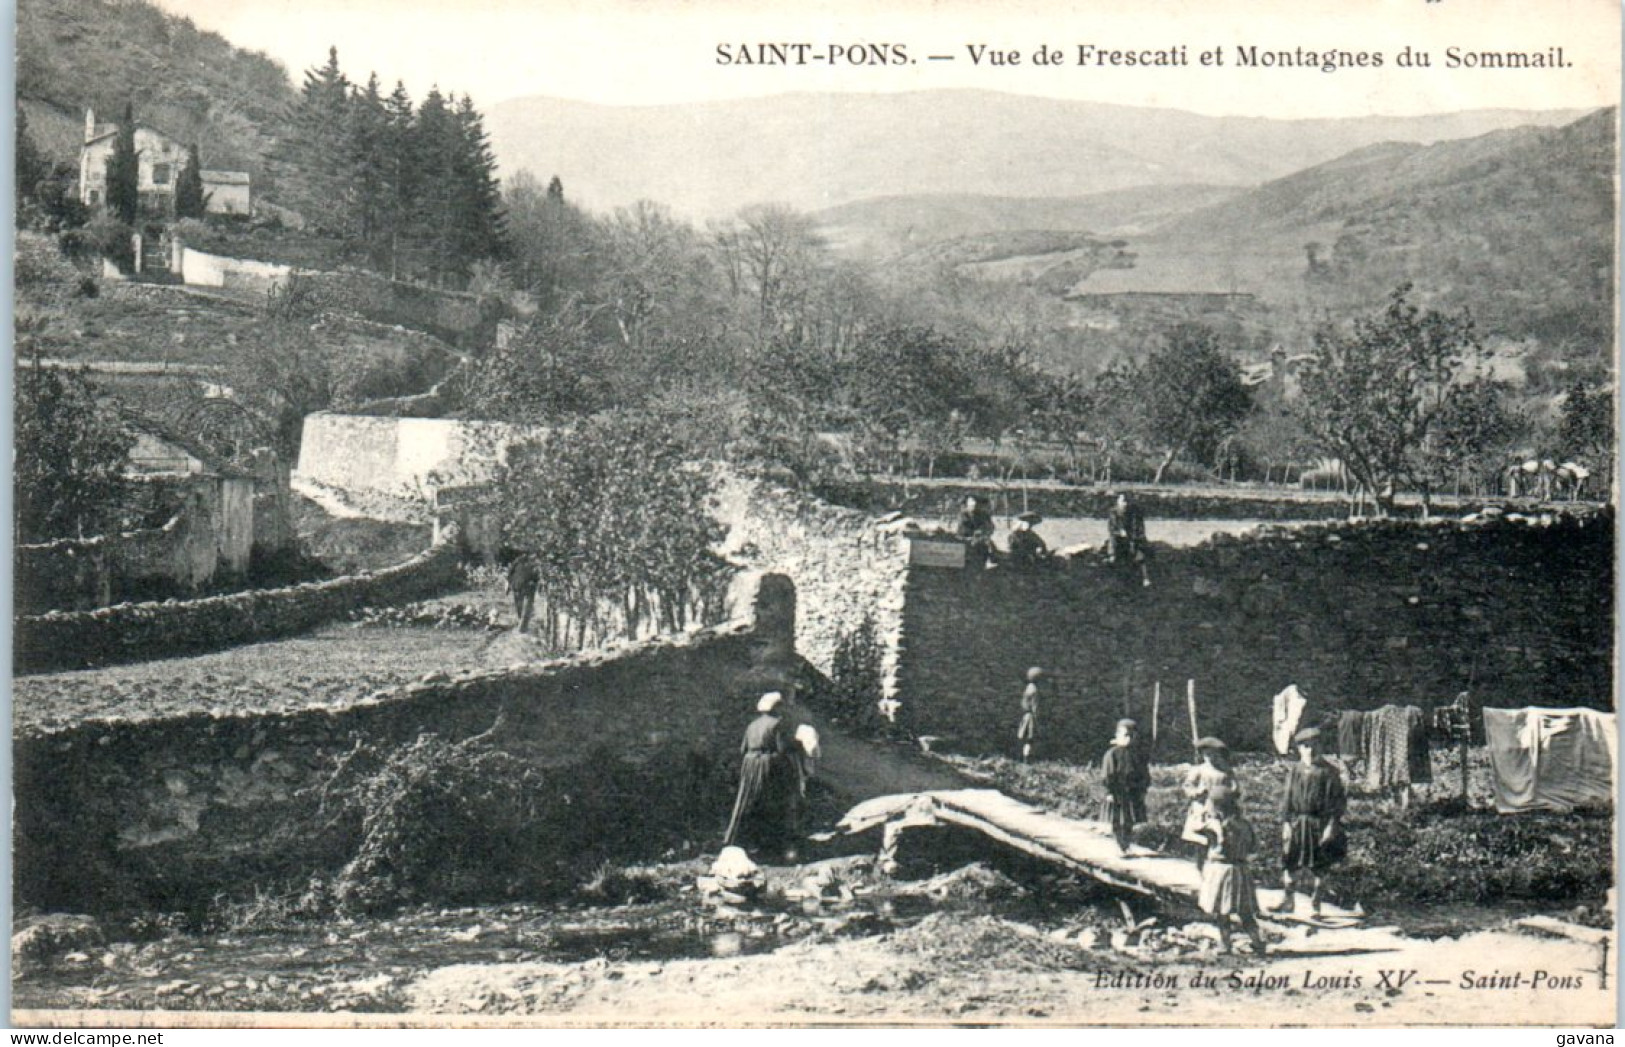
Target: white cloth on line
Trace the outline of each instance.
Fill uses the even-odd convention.
[[[1483,721],[1494,777],[1493,785],[1497,810],[1502,813],[1536,810],[1568,811],[1579,805],[1612,802],[1616,743],[1614,714],[1583,708],[1528,708],[1518,709],[1484,708]]]
[[[1272,735],[1276,750],[1281,755],[1287,755],[1291,750],[1292,739],[1298,728],[1307,700],[1295,685],[1290,685],[1282,691],[1274,696],[1272,712]]]

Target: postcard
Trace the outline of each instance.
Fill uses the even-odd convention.
[[[324,0],[19,0],[16,100],[12,1023],[28,1027],[998,1025],[1025,1026],[1612,1026],[1616,1021],[1615,421],[1620,9],[1607,1],[1106,0],[804,4]]]

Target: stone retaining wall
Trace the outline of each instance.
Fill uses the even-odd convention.
[[[1244,537],[1223,536],[1190,549],[1157,548],[1151,587],[1095,559],[1038,571],[913,568],[908,575],[898,685],[903,706],[899,720],[917,734],[940,736],[939,747],[974,753],[1013,752],[1023,674],[1030,665],[1046,669],[1037,753],[1046,757],[1093,760],[1103,751],[1115,720],[1125,713],[1149,723],[1154,681],[1163,683],[1159,733],[1178,755],[1189,751],[1185,683],[1195,679],[1201,728],[1249,751],[1266,748],[1272,695],[1295,683],[1312,699],[1311,717],[1394,702],[1430,707],[1469,689],[1482,704],[1612,707],[1614,515],[1609,511],[1546,523],[1379,522],[1305,527]]]
[[[339,619],[362,606],[399,603],[435,595],[461,583],[461,571],[456,544],[447,542],[390,568],[277,589],[253,590],[194,600],[120,604],[89,611],[60,611],[14,617],[14,664],[17,672],[37,672],[140,660],[213,649],[293,634]]]
[[[1350,503],[1339,495],[1301,492],[1295,486],[1277,489],[1148,487],[1131,486],[1126,488],[1150,519],[1220,519],[1329,521],[1346,519]],[[996,515],[1011,515],[1025,511],[1021,488],[967,480],[961,483],[903,484],[891,481],[835,485],[824,493],[835,502],[881,511],[897,508],[919,516],[954,516],[968,494],[987,496]],[[1045,484],[1026,488],[1025,506],[1048,517],[1081,517],[1106,518],[1119,488],[1110,486],[1082,487]],[[1461,514],[1480,507],[1481,503],[1454,505],[1450,511]],[[1409,495],[1401,511],[1418,512]]]
[[[378,492],[386,495],[425,498],[436,485],[486,482],[494,473],[507,446],[529,432],[524,428],[493,422],[436,418],[402,418],[316,412],[304,418],[297,471],[297,478],[350,492]]]
[[[720,480],[718,517],[730,528],[723,554],[758,569],[780,572],[793,579],[800,597],[795,639],[798,652],[824,674],[830,673],[836,646],[870,616],[883,649],[883,688],[890,694],[896,670],[896,643],[901,631],[907,542],[865,513],[828,504],[759,482],[728,476]]]
[[[14,740],[14,882],[17,904],[73,911],[178,910],[221,893],[236,896],[330,867],[344,856],[318,818],[323,789],[340,757],[361,745],[388,751],[430,732],[452,741],[498,728],[491,741],[569,782],[568,768],[587,762],[669,759],[692,768],[694,783],[713,783],[723,765],[731,771],[740,733],[761,690],[780,685],[794,668],[795,589],[786,578],[759,575],[745,598],[748,615],[724,625],[583,656],[506,670],[435,676],[350,707],[271,715],[192,715],[131,722],[92,722],[57,731],[21,731]],[[720,833],[732,796],[711,788],[703,796],[677,795],[626,797],[643,815],[663,804],[710,804]]]

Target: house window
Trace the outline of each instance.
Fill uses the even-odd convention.
[[[92,205],[99,205],[101,202],[101,194],[100,190],[94,189],[89,190],[89,203]]]
[[[165,164],[154,164],[152,168],[152,183],[155,185],[168,185],[170,181],[171,164],[163,163]]]

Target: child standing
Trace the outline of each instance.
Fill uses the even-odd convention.
[[[1201,831],[1208,817],[1207,800],[1212,789],[1222,786],[1230,788],[1239,800],[1240,789],[1231,768],[1228,746],[1216,737],[1204,737],[1195,743],[1201,761],[1187,773],[1182,789],[1189,801],[1186,818],[1180,838],[1194,845],[1194,857],[1198,870],[1204,866],[1210,840]]]
[[[1134,827],[1146,820],[1145,801],[1150,784],[1150,774],[1148,761],[1136,743],[1137,724],[1131,719],[1123,719],[1117,722],[1115,737],[1102,762],[1102,778],[1107,793],[1101,818],[1109,824],[1122,856],[1129,857]]]
[[[1263,953],[1265,945],[1257,920],[1258,909],[1255,886],[1248,863],[1255,841],[1253,830],[1240,811],[1235,791],[1228,786],[1217,785],[1208,790],[1207,818],[1200,831],[1209,840],[1206,861],[1203,867],[1198,903],[1202,911],[1214,917],[1223,950],[1228,953],[1232,948],[1230,918],[1235,917],[1252,940],[1255,953]]]

